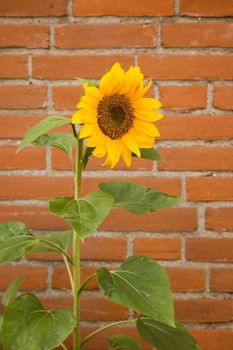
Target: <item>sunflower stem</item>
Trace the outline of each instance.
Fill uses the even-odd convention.
[[[77,233],[74,229],[73,234],[73,313],[77,323],[73,335],[73,350],[80,350],[80,345],[81,341],[80,336],[80,297],[78,292],[80,288],[80,245],[81,241]],[[82,162],[83,148],[83,141],[79,137],[76,132],[75,128],[73,126],[73,133],[76,138],[77,142],[76,152],[75,167],[74,181],[75,187],[75,193],[74,198],[77,199],[80,197],[81,189]]]

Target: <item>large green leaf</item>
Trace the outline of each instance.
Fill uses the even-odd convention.
[[[73,199],[70,197],[58,197],[53,199],[49,201],[49,208],[50,212],[66,220],[77,233],[80,238],[83,239],[98,228],[98,227],[106,217],[111,209],[113,205],[113,200],[112,196],[107,193],[101,191],[97,191],[90,194],[77,200]]]
[[[66,339],[75,327],[76,323],[71,310],[62,310],[48,311],[44,310],[38,298],[33,293],[24,293],[7,306],[4,316],[2,328],[2,342],[5,350],[48,350],[53,349]]]
[[[16,222],[6,222],[0,225],[0,264],[7,263],[19,259],[29,251],[31,247],[38,243],[38,240],[30,232],[26,225],[20,222],[14,221]]]
[[[142,158],[155,161],[162,161],[163,159],[159,153],[158,151],[153,148],[140,148],[141,155],[141,159]],[[137,157],[136,154],[132,153],[133,157]]]
[[[132,213],[137,214],[142,214],[152,212],[164,208],[170,207],[176,204],[180,201],[180,197],[171,196],[158,191],[151,188],[147,188],[143,186],[136,184],[124,181],[111,181],[113,182],[101,183],[99,186],[101,190],[106,192],[110,194],[114,197],[114,205],[115,207],[124,209]]]
[[[38,235],[36,236],[40,242],[31,248],[30,252],[35,253],[39,253],[53,251],[59,251],[56,247],[56,246],[66,251],[72,244],[73,234],[72,230],[66,230],[68,231],[64,231],[42,235]],[[48,241],[48,244],[45,243],[45,240]],[[44,241],[42,243],[41,239],[42,240]]]
[[[110,350],[143,350],[143,349],[138,343],[135,339],[129,336],[123,335],[113,335],[108,338],[108,340],[110,344]]]
[[[170,327],[151,318],[146,316],[141,316],[137,322],[137,328],[140,335],[142,339],[150,343],[155,346],[157,350],[200,350],[200,349],[196,342],[185,326],[177,320],[175,322],[175,327]]]
[[[2,304],[5,306],[7,306],[12,299],[14,298],[20,287],[20,284],[23,278],[24,277],[20,275],[18,276],[17,276],[15,280],[12,282],[3,295],[2,300]]]
[[[111,272],[104,268],[97,269],[97,279],[99,284],[104,291],[107,297],[112,301],[130,308],[136,311],[147,315],[161,322],[174,326],[174,312],[169,280],[165,270],[157,263],[147,257],[137,256],[133,256],[126,259],[117,270]]]
[[[49,131],[57,127],[67,124],[71,122],[68,118],[61,116],[56,115],[48,117],[47,117],[31,128],[25,133],[24,137],[19,146],[18,151],[22,150],[24,148],[28,145],[30,144],[39,137]]]
[[[32,142],[34,146],[39,147],[44,146],[48,146],[50,145],[55,147],[63,151],[69,155],[73,154],[72,153],[72,149],[76,141],[74,136],[72,135],[74,134],[62,133],[55,133],[53,134],[45,134],[40,136],[35,140]]]

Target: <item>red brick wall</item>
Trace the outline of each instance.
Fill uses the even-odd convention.
[[[65,228],[63,222],[49,215],[46,208],[46,200],[52,196],[72,194],[72,180],[67,161],[60,151],[29,148],[15,156],[18,142],[28,128],[45,116],[56,113],[70,116],[83,90],[72,77],[79,76],[98,79],[115,61],[121,62],[126,69],[130,65],[139,63],[146,76],[152,78],[155,83],[150,93],[161,99],[166,117],[158,123],[161,133],[157,146],[166,161],[157,165],[142,160],[135,161],[133,168],[129,171],[121,164],[116,171],[103,170],[98,160],[92,160],[84,180],[84,192],[92,191],[103,178],[126,178],[174,194],[181,194],[184,202],[178,207],[141,217],[113,211],[95,236],[88,238],[82,249],[83,278],[97,266],[117,266],[122,259],[133,253],[147,255],[161,262],[166,267],[171,279],[175,297],[175,304],[178,317],[190,325],[203,350],[231,350],[233,342],[232,322],[233,318],[233,305],[229,295],[233,290],[233,171],[233,59],[229,49],[233,46],[233,0],[73,0],[5,0],[0,2],[0,131],[0,171],[1,175],[0,198],[0,220],[22,220],[32,228],[43,232]],[[69,285],[62,262],[56,254],[46,254],[39,256],[34,254],[15,266],[0,266],[0,289],[4,290],[17,274],[24,273],[23,290],[37,290],[47,305],[61,306],[70,304]],[[83,328],[85,332],[96,325],[96,321],[125,319],[129,316],[126,309],[103,300],[95,282],[91,282],[84,294],[82,305]],[[90,350],[105,350],[104,334],[84,348]]]

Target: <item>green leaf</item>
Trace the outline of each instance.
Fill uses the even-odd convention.
[[[87,147],[84,154],[83,159],[83,169],[85,170],[86,167],[89,160],[89,158],[92,154],[95,148],[93,147]]]
[[[111,272],[104,268],[97,269],[97,280],[100,286],[105,292],[106,296],[113,302],[126,306],[133,310],[144,314],[169,325],[174,326],[174,312],[169,280],[165,270],[158,264],[151,259],[141,256],[132,256],[123,262],[119,269]]]
[[[114,197],[114,205],[115,207],[124,209],[132,213],[137,214],[143,214],[155,211],[164,208],[170,207],[176,204],[180,201],[180,197],[172,196],[163,193],[158,191],[151,188],[147,188],[143,186],[136,184],[124,181],[111,181],[113,182],[101,183],[99,186],[101,190],[110,194]]]
[[[38,298],[33,293],[26,293],[21,295],[8,305],[4,314],[2,329],[2,342],[5,350],[48,350],[53,349],[66,339],[73,330],[76,324],[72,311],[63,309],[59,310],[51,311],[44,310]]]
[[[38,240],[30,232],[26,225],[20,222],[7,222],[0,225],[0,264],[7,263],[19,259],[29,251],[31,247],[38,243]]]
[[[141,158],[147,159],[155,161],[162,161],[163,159],[159,153],[158,151],[153,148],[140,148],[141,156]],[[132,153],[133,158],[134,157],[137,157],[136,154]]]
[[[49,201],[49,208],[50,212],[62,218],[69,223],[72,228],[76,231],[79,237],[83,240],[87,236],[98,228],[98,227],[106,217],[111,209],[113,205],[113,198],[108,194],[99,190],[98,192],[94,192],[84,197],[77,200],[70,197],[57,197]]]
[[[151,318],[146,316],[141,316],[137,321],[137,328],[140,335],[142,339],[150,343],[155,346],[157,350],[200,350],[200,349],[196,342],[185,326],[177,320],[175,322],[175,327],[170,327]]]
[[[74,134],[62,133],[56,133],[52,134],[45,134],[40,136],[35,140],[31,143],[36,147],[47,146],[53,146],[63,151],[68,155],[72,154],[72,149],[76,141],[74,136],[72,135]]]
[[[78,77],[75,77],[75,79],[79,80],[81,84],[87,83],[88,85],[89,86],[98,87],[98,86],[94,80],[87,79]]]
[[[56,116],[51,116],[46,118],[41,121],[36,125],[29,129],[25,134],[23,139],[20,144],[17,152],[21,150],[31,143],[39,137],[49,131],[57,127],[67,124],[71,122],[70,119],[60,116],[54,115]]]
[[[66,251],[68,250],[68,249],[72,244],[73,237],[73,233],[71,229],[67,231],[63,231],[55,233],[51,233],[44,235],[38,235],[36,236],[39,241],[30,251],[32,253],[39,253],[53,251],[58,251],[55,246],[50,245],[40,241],[40,239],[42,239],[52,243],[56,245]]]
[[[110,350],[143,350],[143,349],[138,343],[135,339],[129,336],[121,335],[113,335],[108,338],[108,340],[110,344]]]
[[[3,295],[2,300],[2,304],[5,306],[7,306],[12,299],[14,298],[20,287],[21,282],[23,278],[23,276],[19,275],[21,276],[17,276],[15,280],[12,282]]]

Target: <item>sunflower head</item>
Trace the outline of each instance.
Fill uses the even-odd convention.
[[[149,148],[153,147],[155,138],[159,136],[159,131],[153,123],[163,117],[157,110],[161,107],[161,102],[153,98],[145,98],[144,95],[151,86],[151,82],[145,87],[143,74],[142,74],[139,67],[131,67],[125,72],[118,62],[101,78],[99,86],[89,86],[88,82],[83,85],[85,93],[77,105],[78,110],[73,114],[72,121],[73,125],[77,123],[82,125],[79,137],[86,138],[88,147],[94,147],[93,155],[100,158],[107,157],[104,164],[112,168],[116,165],[121,157],[129,168],[132,160],[132,153],[136,154],[137,158],[141,156],[140,148]]]

